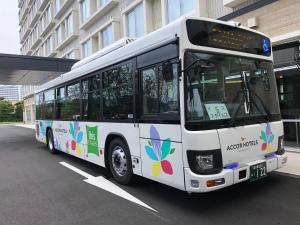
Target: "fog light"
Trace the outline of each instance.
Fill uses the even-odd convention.
[[[191,187],[194,188],[199,188],[199,181],[197,180],[191,180]]]
[[[212,187],[221,185],[225,183],[225,179],[224,178],[221,178],[213,180],[208,180],[207,183],[207,187]]]
[[[283,155],[285,153],[284,146],[284,136],[279,136],[278,139],[278,147],[276,153],[278,155]]]

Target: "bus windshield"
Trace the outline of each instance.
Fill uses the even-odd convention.
[[[185,54],[185,69],[185,82],[186,124],[187,128],[204,127],[208,123],[213,128],[217,128],[249,124],[271,121],[280,119],[280,113],[275,79],[272,62],[238,56],[233,56],[217,54],[212,54],[190,51]]]

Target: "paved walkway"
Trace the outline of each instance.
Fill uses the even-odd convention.
[[[285,173],[296,175],[300,176],[300,152],[287,152],[288,156],[288,161],[286,166],[276,171],[280,172]],[[35,129],[35,125],[33,124],[15,124],[15,126],[25,127],[26,128]]]
[[[300,153],[296,152],[287,152],[288,156],[288,161],[286,166],[276,171],[280,172],[287,173],[300,176]]]
[[[26,128],[35,129],[35,124],[14,124],[12,125]]]

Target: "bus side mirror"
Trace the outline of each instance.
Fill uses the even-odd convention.
[[[173,80],[173,64],[169,62],[165,62],[167,63],[163,63],[162,67],[162,71],[163,79],[164,81],[168,82]]]

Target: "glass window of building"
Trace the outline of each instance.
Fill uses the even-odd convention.
[[[52,40],[52,35],[51,35],[47,38],[46,43],[46,50],[47,54],[50,54],[51,53],[53,49]]]
[[[100,7],[102,7],[107,4],[110,0],[99,0],[100,4]]]
[[[85,41],[87,42],[84,42],[82,46],[83,46],[83,57],[86,57],[92,54],[92,42],[90,38],[89,40]]]
[[[141,4],[136,7],[130,12],[128,13],[127,18],[127,22],[128,36],[137,38],[143,36],[144,34],[144,19],[143,4]]]
[[[55,0],[55,7],[57,13],[60,9],[61,7],[61,0]]]
[[[90,14],[90,4],[89,0],[82,0],[81,3],[81,18],[82,22],[84,22],[89,18]]]
[[[62,41],[61,28],[60,24],[56,29],[56,43],[57,47]]]
[[[75,56],[74,51],[70,51],[72,52],[67,53],[64,58],[69,59],[75,59]]]
[[[73,19],[72,14],[69,14],[66,19],[66,37],[68,37],[72,32],[73,34]]]
[[[47,11],[47,16],[48,22],[49,24],[52,20],[51,7],[51,5],[49,5],[46,11]]]
[[[103,29],[101,33],[102,37],[102,46],[103,48],[113,43],[113,38],[112,25],[107,26],[105,29]]]
[[[168,17],[168,21],[171,22],[175,20],[181,16],[192,11],[193,11],[195,4],[195,0],[167,0],[167,8],[168,14],[167,12]]]

